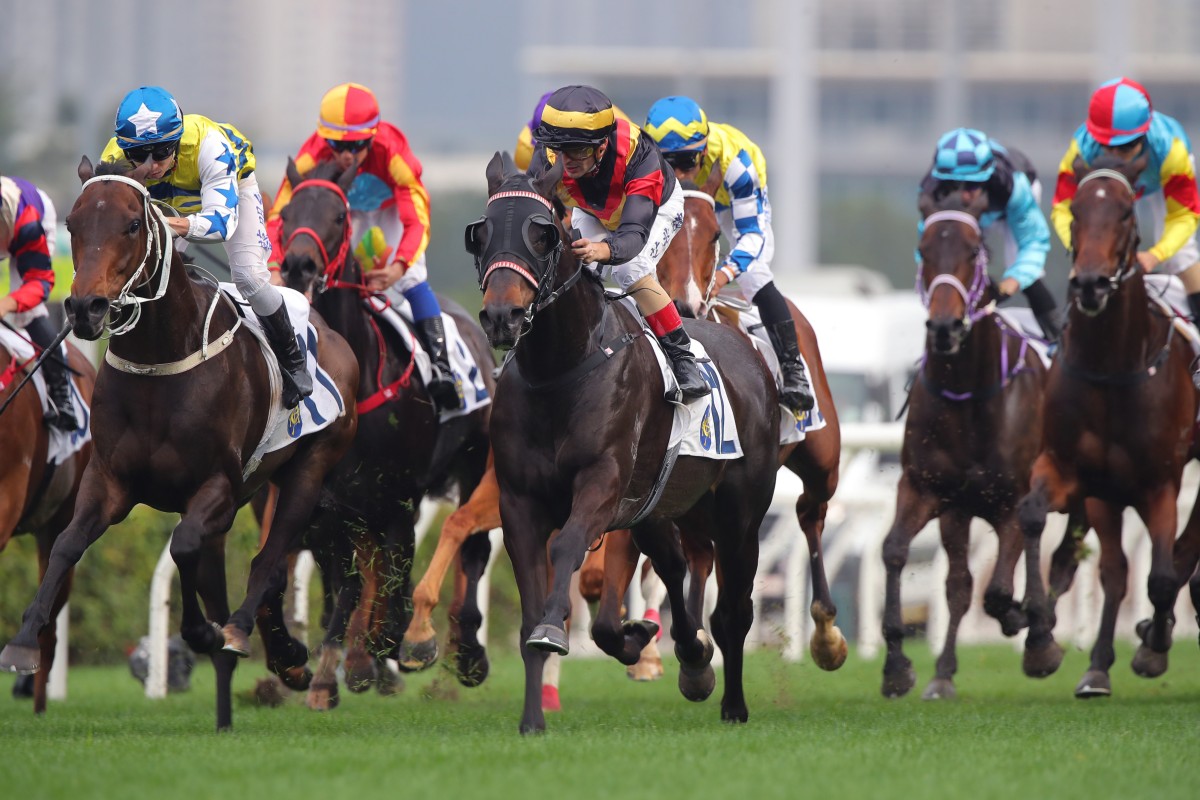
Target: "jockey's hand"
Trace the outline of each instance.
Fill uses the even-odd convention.
[[[714,274],[714,281],[712,293],[715,294],[719,292],[722,288],[728,284],[731,280],[727,272],[723,269],[718,268]]]
[[[1150,272],[1161,263],[1159,258],[1149,251],[1141,251],[1137,253],[1137,260],[1144,272]]]
[[[181,217],[169,216],[164,219],[175,235],[181,237],[186,237],[190,229],[189,217]]]
[[[0,297],[0,317],[11,313],[16,313],[18,306],[16,300],[9,295]]]
[[[385,266],[373,270],[366,275],[366,284],[372,291],[381,292],[389,288],[403,276],[407,269],[407,264],[402,260],[395,260]]]
[[[278,286],[285,286],[284,282],[281,276],[281,269],[276,265],[269,268],[269,281],[271,285]]]
[[[1016,294],[1019,290],[1019,282],[1014,278],[1003,278],[996,289],[1002,298],[1007,298]]]
[[[611,249],[607,241],[600,241],[594,242],[586,238],[581,238],[571,244],[572,251],[576,257],[585,263],[607,263],[611,258]]]

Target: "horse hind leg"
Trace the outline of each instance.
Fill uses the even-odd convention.
[[[636,621],[622,622],[622,606],[626,591],[638,563],[639,553],[634,544],[633,535],[627,530],[615,530],[604,535],[604,563],[599,602],[591,630],[592,638],[601,650],[627,666],[637,664],[642,650],[654,636],[656,628]]]
[[[815,626],[809,645],[810,653],[818,667],[826,671],[835,671],[843,665],[849,652],[844,634],[836,624],[837,608],[833,601],[824,567],[822,537],[828,503],[815,499],[807,490],[796,502],[796,513],[809,549],[813,597],[810,609],[810,614]]]
[[[458,565],[455,583],[455,592],[450,611],[451,628],[449,646],[454,655],[455,674],[460,684],[467,687],[477,687],[485,681],[490,671],[490,664],[485,647],[478,637],[483,624],[483,615],[479,602],[479,587],[492,556],[492,545],[489,531],[482,531],[467,538],[459,552]]]
[[[256,612],[256,622],[264,647],[266,664],[269,671],[274,674],[286,688],[297,691],[304,691],[309,687],[313,675],[307,664],[309,655],[307,646],[290,635],[285,625],[284,602],[287,586],[287,573],[282,573],[273,587],[267,592],[265,601]]]
[[[640,653],[638,662],[627,667],[627,676],[636,681],[643,682],[656,680],[662,677],[664,673],[663,664],[657,642],[661,635],[661,619],[659,610],[666,598],[666,586],[648,562],[643,565],[643,574],[640,587],[644,598],[646,609],[643,616],[646,621],[659,626],[659,630],[651,637]]]

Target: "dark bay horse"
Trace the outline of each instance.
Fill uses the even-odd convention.
[[[507,153],[497,153],[487,168],[489,199],[485,217],[467,228],[467,246],[477,260],[484,307],[480,317],[492,345],[514,349],[499,378],[491,429],[505,541],[521,594],[525,698],[520,730],[525,733],[545,730],[541,705],[542,671],[547,651],[566,654],[570,580],[590,545],[607,530],[631,527],[638,547],[649,556],[667,586],[673,614],[672,632],[681,666],[680,687],[686,697],[701,701],[713,690],[712,641],[687,610],[682,588],[686,564],[672,521],[714,540],[723,584],[713,618],[713,633],[725,656],[725,688],[721,713],[724,720],[744,722],[748,717],[742,685],[743,645],[753,615],[751,593],[758,555],[758,529],[773,493],[779,425],[778,395],[769,371],[738,332],[704,322],[687,322],[688,334],[701,342],[725,378],[745,456],[726,462],[680,456],[655,505],[652,494],[666,455],[673,408],[663,400],[659,368],[634,311],[606,299],[601,282],[562,246],[568,236],[552,198],[562,163],[534,181],[516,169]],[[610,654],[639,653],[645,642],[640,629],[621,637],[599,637],[596,642]]]
[[[1144,155],[1130,163],[1106,158],[1091,166],[1076,161],[1077,192],[1072,202],[1072,265],[1069,284],[1069,320],[1062,346],[1049,374],[1044,405],[1045,425],[1041,452],[1033,466],[1030,493],[1020,501],[1019,515],[1026,542],[1027,565],[1036,564],[1040,537],[1048,510],[1058,511],[1085,500],[1087,517],[1101,541],[1100,574],[1104,598],[1099,634],[1091,653],[1091,664],[1074,692],[1080,698],[1111,695],[1108,671],[1114,661],[1113,638],[1118,609],[1127,589],[1127,562],[1121,547],[1122,512],[1132,506],[1146,524],[1151,540],[1152,561],[1147,587],[1154,618],[1137,625],[1142,642],[1132,662],[1135,673],[1152,678],[1166,671],[1178,589],[1196,567],[1199,503],[1177,543],[1177,501],[1184,465],[1197,454],[1195,427],[1200,400],[1191,378],[1192,350],[1184,337],[1176,334],[1173,320],[1149,299],[1136,254],[1139,241],[1131,185],[1148,160]],[[1028,568],[1027,600],[1029,627],[1024,670],[1029,674],[1049,674],[1057,668],[1063,655],[1052,634],[1054,619],[1036,569]]]
[[[187,275],[163,220],[142,183],[151,165],[149,161],[125,175],[127,164],[101,164],[95,176],[86,156],[78,169],[84,187],[67,220],[76,272],[66,311],[76,335],[89,340],[113,334],[97,384],[92,411],[94,450],[82,479],[74,516],[54,544],[43,580],[15,638],[0,653],[0,668],[27,673],[39,667],[38,636],[52,620],[50,613],[71,568],[95,540],[139,503],[182,515],[169,544],[179,571],[183,605],[181,634],[195,652],[210,653],[217,673],[217,729],[232,727],[230,684],[238,655],[247,655],[257,609],[282,597],[285,555],[298,541],[319,498],[324,475],[341,458],[354,437],[357,417],[352,403],[325,428],[263,456],[257,467],[248,461],[262,439],[272,411],[269,372],[260,344],[212,284]],[[238,508],[269,480],[279,488],[279,500],[267,544],[252,561],[245,601],[230,615],[224,571],[224,538]],[[357,361],[344,340],[313,315],[320,336],[317,357],[345,399],[353,397],[358,381]],[[298,663],[279,663],[280,668],[304,665],[308,651],[288,635],[281,614],[269,627],[268,653],[289,650]]]
[[[953,678],[957,671],[956,640],[958,627],[971,602],[973,580],[968,562],[970,520],[976,516],[990,523],[998,536],[998,555],[984,599],[985,610],[999,621],[1003,632],[1011,637],[1028,625],[1025,614],[1013,599],[1013,578],[1024,543],[1015,506],[1028,490],[1030,470],[1041,444],[1043,423],[1041,403],[1047,369],[1026,338],[995,314],[994,290],[987,274],[987,255],[978,219],[988,203],[985,194],[967,208],[956,193],[937,205],[926,195],[919,206],[926,223],[919,245],[918,293],[928,311],[925,352],[909,395],[895,517],[882,549],[887,574],[883,631],[887,647],[881,691],[887,698],[907,695],[917,680],[910,660],[904,655],[900,584],[913,538],[936,517],[949,564],[945,590],[950,614],[945,644],[936,664],[936,673],[922,694],[926,700],[955,697]],[[1074,546],[1086,531],[1077,517],[1068,524],[1068,547],[1057,556],[1052,581],[1064,591],[1074,570]]]
[[[440,423],[412,356],[412,344],[364,304],[373,293],[365,287],[360,264],[351,254],[348,190],[357,173],[328,161],[302,177],[290,159],[286,170],[295,195],[282,212],[285,252],[280,273],[288,286],[308,294],[327,323],[347,340],[360,361],[358,434],[346,458],[328,476],[326,483],[333,500],[328,512],[318,514],[313,523],[319,538],[362,539],[356,568],[364,574],[376,571],[381,594],[379,609],[387,615],[386,625],[375,624],[374,647],[378,658],[395,657],[404,669],[427,667],[437,656],[437,642],[432,634],[401,649],[400,644],[411,619],[414,525],[423,495],[455,485],[464,501],[476,489],[488,463],[490,405]],[[474,686],[486,677],[489,662],[476,636],[481,620],[475,590],[491,552],[487,532],[464,538],[459,561],[463,577],[450,616],[456,623],[450,641],[460,682]],[[492,353],[479,326],[458,305],[441,298],[473,355],[490,394],[494,389]],[[322,654],[336,654],[359,581],[350,579],[348,597],[338,604]],[[327,693],[336,692],[336,657],[324,658],[312,688]],[[353,689],[364,681],[350,681],[352,662],[347,658],[348,681]],[[309,698],[319,707],[328,707],[330,698]]]
[[[809,547],[813,595],[810,613],[816,627],[810,640],[810,651],[816,664],[824,670],[836,670],[844,663],[847,653],[846,641],[836,622],[836,610],[824,569],[822,537],[829,502],[838,484],[841,449],[841,437],[837,413],[825,374],[815,333],[805,317],[789,298],[787,304],[797,331],[801,351],[812,372],[813,387],[826,423],[824,428],[809,432],[801,442],[779,447],[779,462],[802,479],[804,490],[796,502],[796,515]],[[725,306],[709,306],[721,232],[710,187],[701,190],[686,182],[684,226],[671,243],[658,266],[659,281],[685,316],[703,315],[716,321],[725,321],[737,328],[737,314]]]
[[[91,455],[92,443],[86,443],[75,453],[56,465],[47,464],[49,437],[37,391],[27,385],[0,417],[0,552],[15,534],[29,533],[36,537],[40,578],[45,574],[54,540],[70,521],[81,477]],[[33,681],[34,712],[40,714],[46,712],[48,676],[54,661],[56,645],[56,625],[50,624],[39,633],[40,664]],[[90,405],[96,376],[94,366],[72,345],[68,344],[69,364],[76,374],[75,382],[85,402]],[[7,400],[20,382],[22,374],[21,365],[7,349],[0,345],[0,404]],[[58,593],[51,600],[49,618],[54,621],[69,597],[73,569],[67,574]]]

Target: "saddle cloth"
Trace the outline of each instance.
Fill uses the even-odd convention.
[[[303,333],[300,338],[309,373],[313,378],[314,392],[294,409],[284,409],[281,402],[282,380],[278,361],[263,331],[260,321],[232,283],[220,283],[219,287],[236,305],[243,318],[243,324],[257,339],[268,367],[270,379],[271,411],[262,440],[243,468],[243,479],[249,478],[257,469],[264,455],[283,448],[303,436],[318,432],[345,413],[344,401],[330,376],[317,364],[316,355],[318,342],[316,328],[309,323],[309,302],[302,293],[282,287],[277,287],[282,294],[294,330]]]
[[[1040,358],[1044,367],[1049,368],[1051,361],[1051,356],[1047,345],[1042,338],[1044,334],[1031,309],[1020,307],[997,309],[993,313],[1002,320],[1003,325],[1023,335],[1028,345]]]
[[[439,421],[443,422],[449,419],[469,414],[490,403],[491,399],[478,366],[458,329],[455,319],[444,311],[441,316],[444,324],[448,354],[455,380],[464,399],[464,405],[458,409],[443,410],[439,414]],[[376,296],[369,297],[363,301],[370,310],[388,322],[408,344],[423,382],[428,383],[432,377],[431,359],[414,330],[410,306],[407,301],[388,294],[389,303]]]
[[[779,360],[761,319],[758,308],[749,303],[733,303],[722,297],[716,301],[727,305],[738,312],[739,328],[750,336],[751,340],[766,362],[776,382],[777,387],[782,387],[782,375]],[[780,445],[795,443],[803,440],[809,432],[823,429],[827,423],[820,406],[819,399],[815,399],[814,408],[797,416],[789,409],[781,404],[781,420]],[[802,353],[801,358],[811,382],[813,373]]]
[[[664,382],[664,395],[675,408],[668,451],[679,445],[679,455],[722,460],[740,458],[743,454],[734,414],[727,395],[724,378],[709,358],[703,346],[697,339],[691,338],[691,351],[705,380],[712,389],[712,394],[684,403],[673,400],[678,396],[678,385],[668,359],[656,337],[651,333],[632,299],[627,297],[620,299],[648,333]]]
[[[1177,332],[1184,336],[1191,345],[1195,357],[1200,359],[1200,331],[1192,321],[1186,290],[1182,282],[1176,275],[1152,273],[1145,276],[1147,293],[1173,320]]]
[[[77,426],[74,431],[69,432],[47,425],[49,436],[47,455],[47,463],[57,465],[77,452],[91,439],[90,422],[90,409],[79,391],[74,376],[68,373]],[[31,342],[23,336],[5,327],[0,327],[0,342],[17,361],[24,362],[35,357],[35,351]],[[40,369],[34,375],[32,381],[40,400],[43,414],[50,412],[51,405],[43,373]],[[18,371],[8,377],[8,382],[0,383],[0,389],[6,388],[11,383],[14,387],[23,379],[23,374]],[[60,356],[65,361],[68,357],[64,344],[60,349]]]

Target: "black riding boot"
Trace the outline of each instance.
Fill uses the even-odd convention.
[[[313,388],[312,378],[308,373],[305,354],[301,351],[285,304],[281,304],[278,309],[269,315],[258,317],[262,324],[269,343],[279,362],[283,380],[282,403],[284,408],[294,408],[303,398],[312,394]]]
[[[1061,317],[1053,297],[1040,278],[1024,290],[1026,298],[1043,333],[1045,339],[1052,343],[1058,342],[1062,334],[1062,324]]]
[[[447,411],[459,409],[463,404],[463,397],[459,389],[450,365],[443,320],[440,315],[416,321],[416,325],[424,346],[432,360],[433,374],[427,388],[431,397],[438,409]]]
[[[796,331],[791,319],[767,326],[767,332],[780,363],[783,380],[783,385],[780,395],[780,401],[796,414],[811,410],[815,405],[815,398],[805,366],[801,358]]]
[[[67,432],[73,432],[79,428],[70,389],[67,367],[63,361],[62,348],[47,357],[42,363],[41,369],[47,384],[48,393],[53,409],[46,414],[45,421],[51,426]],[[38,317],[26,326],[26,332],[39,348],[46,349],[54,340],[56,333],[47,317]]]
[[[696,399],[711,394],[711,388],[702,375],[690,350],[690,340],[685,330],[681,326],[658,338],[670,362],[684,401]]]

